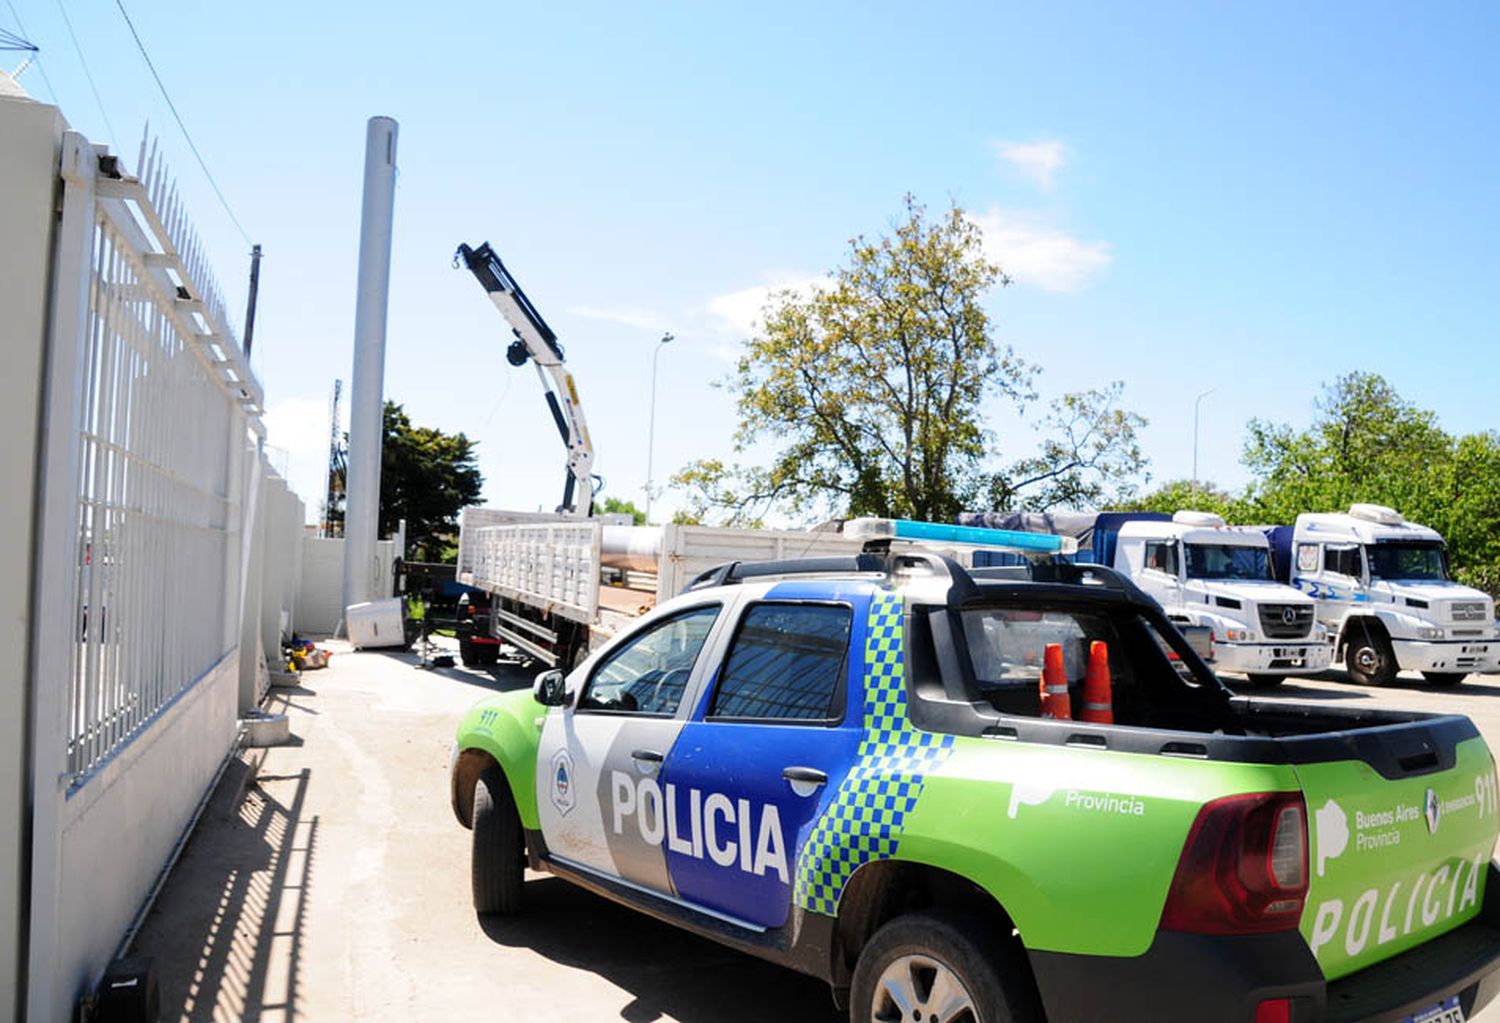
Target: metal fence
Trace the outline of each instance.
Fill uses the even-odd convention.
[[[218,292],[159,161],[142,141],[139,178],[125,177],[117,164],[102,164],[95,184],[88,309],[80,360],[78,535],[73,611],[77,634],[72,656],[68,705],[67,768],[75,780],[86,775],[228,652],[238,638],[230,620],[240,594],[232,593],[241,552],[232,541],[240,532],[236,454],[247,444],[245,412],[258,413],[259,393],[236,351]]]

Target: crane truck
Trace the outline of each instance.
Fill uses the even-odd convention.
[[[596,483],[592,473],[594,450],[573,376],[564,367],[565,352],[554,331],[550,328],[487,241],[476,249],[461,243],[454,256],[454,267],[462,263],[471,271],[509,325],[515,338],[506,349],[507,362],[518,368],[531,361],[544,388],[546,402],[567,450],[567,469],[563,497],[557,511],[560,517],[587,518],[591,512]]]
[[[463,664],[478,667],[496,663],[503,643],[548,666],[570,667],[623,625],[679,591],[694,572],[726,560],[757,560],[848,552],[859,547],[835,534],[681,526],[631,528],[592,515],[597,478],[591,474],[595,453],[574,379],[564,366],[565,352],[557,336],[487,241],[476,248],[461,243],[453,260],[473,273],[514,334],[505,356],[517,368],[531,361],[542,383],[549,410],[567,451],[567,473],[562,501],[552,515],[477,508],[466,509],[461,519],[458,580],[481,595],[460,598],[457,632]],[[606,573],[619,585],[606,585]]]

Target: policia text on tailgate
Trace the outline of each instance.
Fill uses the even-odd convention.
[[[1228,692],[1150,598],[1107,568],[1068,565],[1037,552],[1039,536],[972,529],[962,540],[1027,551],[1026,567],[970,569],[900,539],[932,526],[865,519],[865,555],[721,567],[705,575],[572,671],[541,674],[533,692],[491,696],[470,711],[459,727],[452,774],[453,808],[473,834],[473,895],[479,912],[518,912],[527,863],[685,928],[828,981],[855,1021],[1166,1020],[1304,1023],[1325,1020],[1463,1020],[1491,998],[1500,979],[1500,890],[1492,881],[1498,800],[1493,757],[1468,718],[1265,703]]]

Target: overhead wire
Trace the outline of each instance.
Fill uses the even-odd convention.
[[[22,36],[0,27],[0,50],[22,51],[34,53],[38,51],[38,47]]]
[[[141,54],[187,143],[224,210],[246,244],[252,244],[250,237],[238,219],[189,132],[127,11],[122,0],[114,0],[130,31]]]
[[[57,95],[46,72],[45,67],[41,60],[40,47],[30,41],[31,37],[12,0],[6,0],[6,4],[10,11],[22,35],[30,46],[32,55],[31,60],[35,63],[54,106],[60,106]]]
[[[117,139],[117,134],[113,127],[85,55],[62,0],[55,0],[57,6],[81,64],[86,78],[110,138],[111,145],[117,153],[120,149]]]

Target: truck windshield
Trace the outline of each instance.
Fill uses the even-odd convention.
[[[1448,580],[1448,576],[1442,544],[1428,542],[1393,542],[1372,544],[1367,547],[1370,574],[1372,578],[1395,580]]]
[[[1205,579],[1243,579],[1264,580],[1270,578],[1268,551],[1263,548],[1249,546],[1194,543],[1186,545],[1188,578]]]

